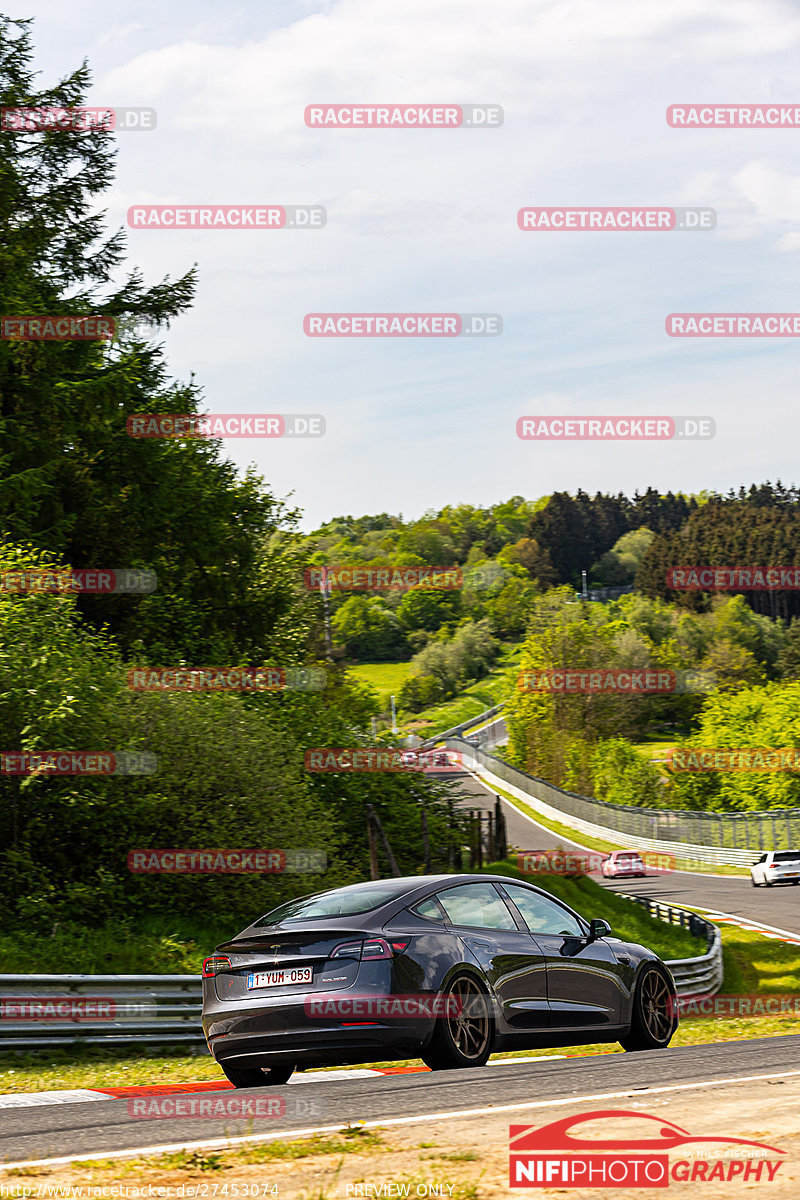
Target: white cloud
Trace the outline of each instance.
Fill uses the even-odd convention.
[[[67,71],[88,51],[97,79],[90,102],[155,106],[159,115],[156,132],[120,135],[118,181],[104,204],[118,224],[131,202],[323,203],[329,224],[322,232],[130,232],[130,256],[152,281],[198,262],[202,278],[196,306],[166,337],[170,366],[182,378],[195,368],[213,411],[323,411],[330,432],[319,444],[231,444],[230,454],[243,464],[254,459],[281,493],[292,489],[317,521],[332,511],[404,510],[407,514],[460,498],[483,502],[560,487],[704,487],[784,474],[796,422],[794,344],[669,340],[662,325],[669,311],[791,311],[796,305],[797,130],[670,130],[664,112],[671,102],[795,100],[800,12],[781,0],[464,0],[355,0],[247,5],[221,12],[210,0],[147,1],[127,27],[86,0],[71,3],[66,24],[52,5],[36,1],[48,72]],[[718,420],[716,442],[681,446],[552,445],[546,450],[516,441],[513,424],[538,394],[553,412],[707,412]],[[515,213],[523,204],[709,204],[718,210],[718,230],[708,234],[522,234]],[[305,312],[334,311],[500,311],[506,331],[494,341],[311,341],[301,331]],[[302,121],[306,104],[351,101],[500,103],[506,123],[495,130],[309,130]]]

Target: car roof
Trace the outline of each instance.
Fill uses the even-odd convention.
[[[390,898],[364,913],[338,916],[328,918],[329,926],[353,927],[354,921],[360,926],[367,923],[371,926],[376,917],[380,916],[380,924],[384,924],[399,913],[424,899],[426,892],[434,892],[446,884],[450,887],[472,882],[511,884],[523,886],[565,908],[586,925],[586,920],[567,903],[528,880],[506,875],[470,872],[395,877],[390,876],[377,880],[361,881],[362,886],[389,881],[409,884],[408,889]],[[257,919],[225,944],[248,939],[256,929],[260,933],[263,928]],[[342,885],[342,888],[331,888],[309,893],[299,899],[333,893],[351,885]]]

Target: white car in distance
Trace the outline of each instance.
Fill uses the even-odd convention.
[[[752,885],[756,887],[765,886],[770,887],[777,883],[791,883],[797,885],[800,881],[800,850],[772,851],[764,853],[750,869]]]

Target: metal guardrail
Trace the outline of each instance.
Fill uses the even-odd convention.
[[[448,737],[458,736],[474,726],[484,721],[500,712],[504,707],[504,702],[492,707],[460,724],[426,739],[422,744],[423,747],[432,745]]]
[[[800,847],[800,808],[741,813],[725,813],[643,808],[618,805],[568,792],[537,777],[532,776],[457,737],[447,738],[447,748],[473,757],[476,767],[493,776],[512,790],[516,789],[543,814],[578,831],[607,840],[622,837],[630,848],[659,851],[704,863],[748,867],[764,850]]]
[[[21,1051],[77,1045],[116,1046],[205,1045],[201,1024],[201,977],[197,975],[86,975],[0,974],[0,1051]],[[654,916],[707,936],[708,952],[701,957],[665,962],[674,977],[679,996],[712,995],[723,984],[720,930],[695,914],[633,896],[631,900],[646,905]],[[63,1016],[64,1004],[74,1005],[83,1015]],[[39,1005],[38,1016],[33,1019],[31,1005]],[[48,1004],[54,1015],[47,1015]]]
[[[0,1050],[24,1050],[72,1045],[76,1043],[111,1046],[184,1044],[203,1045],[205,1041],[200,1023],[201,992],[199,975],[158,975],[0,974]]]
[[[664,960],[675,981],[678,996],[684,998],[692,996],[709,996],[718,992],[722,985],[724,976],[721,935],[718,927],[696,914],[645,897],[627,896],[626,898],[645,907],[651,915],[663,921],[683,927],[695,936],[706,936],[707,952],[703,955],[684,959]]]

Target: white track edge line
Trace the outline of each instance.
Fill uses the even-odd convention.
[[[547,1108],[634,1096],[643,1096],[775,1079],[784,1079],[800,1075],[799,1070],[710,1080],[703,1080],[651,1088],[628,1088],[620,1091],[567,1097],[553,1100],[533,1101],[471,1109],[418,1114],[405,1117],[394,1117],[356,1123],[364,1128],[420,1124],[435,1121],[447,1121],[531,1109]],[[255,1135],[148,1146],[84,1155],[79,1153],[56,1158],[0,1163],[0,1171],[18,1170],[28,1167],[63,1165],[75,1162],[87,1162],[130,1158],[150,1154],[164,1154],[186,1150],[232,1149],[245,1144],[253,1144],[306,1135],[341,1132],[347,1126],[339,1125],[315,1127]]]
[[[768,931],[788,937],[794,940],[800,940],[800,933],[786,930],[763,923],[756,920],[739,916],[711,908],[701,908],[693,906],[697,911],[705,913],[712,917],[716,916],[728,918],[733,921],[741,928],[752,926],[752,930],[744,930],[760,932]]]

